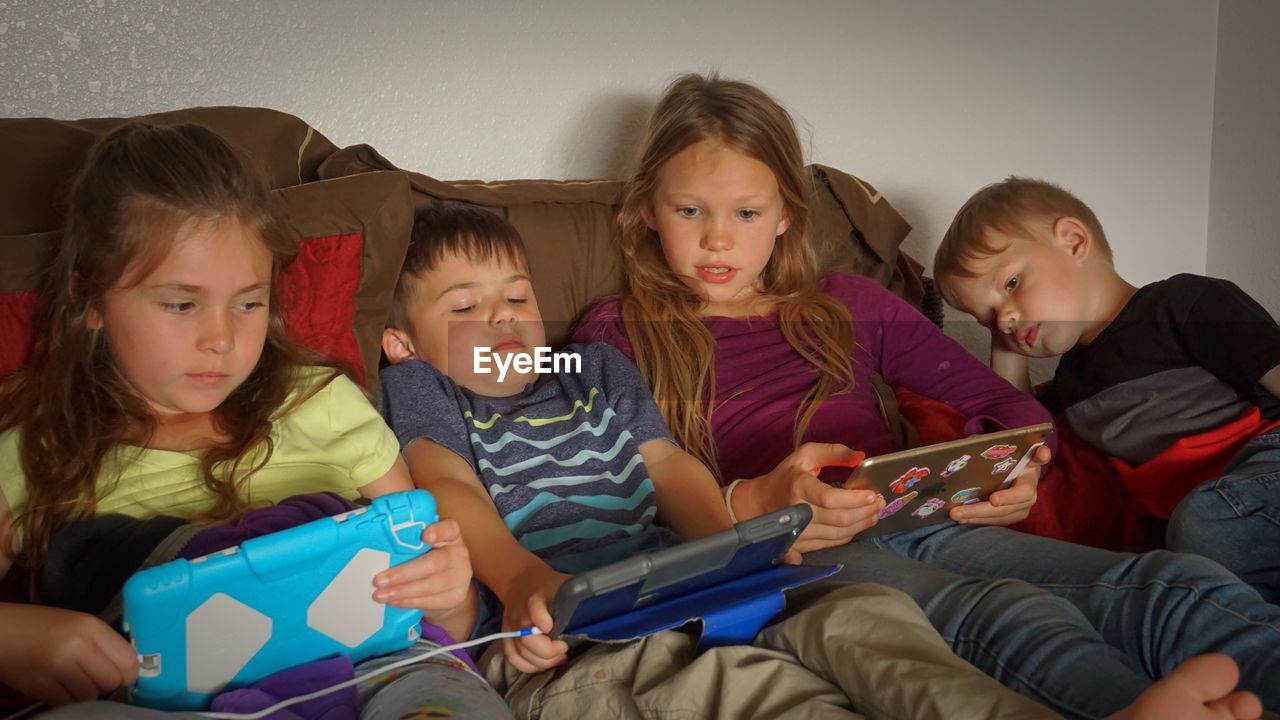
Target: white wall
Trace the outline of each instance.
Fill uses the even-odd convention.
[[[368,141],[400,165],[444,178],[593,177],[624,174],[645,114],[666,80],[679,71],[719,68],[725,75],[756,80],[792,110],[811,139],[812,159],[857,173],[880,188],[915,227],[907,249],[927,262],[955,209],[976,187],[1016,172],[1065,183],[1093,206],[1116,243],[1117,266],[1135,283],[1182,271],[1205,272],[1217,0],[839,0],[781,3],[765,0],[466,2],[403,0],[372,2],[109,0],[0,0],[0,100],[4,115],[92,116],[133,114],[192,105],[228,104],[267,105],[302,116],[339,145]]]
[[[1270,310],[1274,316],[1280,316],[1280,48],[1275,41],[1280,25],[1280,4],[1272,0],[1221,0],[1218,35],[1218,54],[1211,177],[1207,273],[1232,279]]]

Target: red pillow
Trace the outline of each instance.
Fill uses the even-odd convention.
[[[360,350],[352,329],[355,312],[355,295],[360,282],[362,239],[360,232],[306,239],[300,244],[298,256],[280,278],[280,294],[284,318],[293,338],[305,347],[345,363],[363,384],[365,373]],[[0,378],[14,372],[25,363],[33,338],[33,324],[36,295],[34,291],[0,293]]]
[[[14,292],[0,293],[0,377],[4,377],[20,368],[25,363],[32,341],[32,328],[36,297],[35,291]]]
[[[286,324],[293,339],[305,347],[342,362],[350,369],[361,384],[365,384],[365,369],[360,349],[352,329],[356,311],[355,298],[360,281],[362,241],[361,233],[349,233],[309,239],[301,243],[298,256],[281,277],[279,295]]]

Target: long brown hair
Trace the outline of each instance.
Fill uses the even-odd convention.
[[[766,165],[776,177],[790,224],[778,240],[760,279],[762,293],[770,299],[781,331],[789,344],[817,370],[817,380],[802,402],[794,424],[794,442],[798,445],[820,403],[832,394],[852,390],[853,378],[850,356],[854,340],[850,314],[843,304],[818,288],[819,272],[815,256],[806,234],[812,182],[804,167],[800,143],[790,114],[763,91],[750,83],[688,73],[675,79],[666,89],[651,118],[639,165],[626,187],[619,216],[621,250],[624,256],[625,290],[621,303],[623,321],[640,370],[646,379],[671,430],[684,447],[715,471],[718,467],[710,421],[715,405],[714,339],[699,317],[705,300],[681,280],[665,262],[658,234],[647,225],[642,213],[651,206],[661,167],[685,148],[705,140],[715,140]]]
[[[273,449],[271,431],[273,418],[284,412],[300,366],[316,361],[289,341],[276,300],[276,280],[297,249],[261,169],[211,131],[196,125],[154,126],[134,122],[110,132],[95,145],[70,191],[62,237],[43,276],[35,316],[36,337],[26,368],[0,383],[0,431],[16,428],[28,496],[14,521],[23,539],[10,535],[10,552],[28,567],[40,567],[54,529],[65,522],[93,515],[97,503],[117,479],[99,478],[106,455],[126,443],[145,446],[157,427],[143,399],[136,395],[114,360],[103,333],[85,327],[90,310],[101,313],[106,293],[125,279],[142,280],[166,258],[180,226],[188,220],[213,221],[232,217],[258,233],[273,257],[268,333],[263,351],[253,372],[213,413],[215,428],[228,439],[202,452],[199,475],[213,502],[207,519],[225,519],[248,507],[240,492],[249,476],[267,462]],[[241,468],[241,462],[260,443],[265,450],[251,467]]]

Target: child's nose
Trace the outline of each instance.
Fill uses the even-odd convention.
[[[231,319],[227,313],[214,311],[206,314],[204,320],[201,324],[201,330],[199,338],[199,349],[222,354],[229,352],[234,348],[234,329]]]
[[[513,322],[516,318],[516,314],[514,306],[510,302],[503,301],[496,304],[490,316],[491,323],[498,324],[508,322]]]
[[[1013,333],[1016,329],[1018,320],[1018,315],[1015,308],[1006,305],[999,313],[997,321],[998,328],[1002,333],[1009,334]]]
[[[701,247],[706,250],[717,251],[727,250],[733,248],[733,238],[727,227],[723,223],[713,222],[707,225],[702,237]]]

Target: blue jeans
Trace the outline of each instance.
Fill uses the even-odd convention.
[[[1280,428],[1248,441],[1219,478],[1201,484],[1181,501],[1171,517],[1167,532],[1167,545],[1170,549],[1203,555],[1218,562],[1258,590],[1271,603],[1280,602]]]
[[[1258,693],[1266,707],[1280,707],[1280,607],[1264,602],[1258,593],[1213,561],[1194,555],[1158,551],[1140,555],[1090,548],[998,527],[964,526],[946,522],[914,530],[863,540],[804,556],[807,563],[845,565],[833,579],[877,582],[902,590],[914,598],[956,653],[998,680],[1066,717],[1101,718],[1126,706],[1154,682],[1190,656],[1215,651],[1233,656],[1241,666],[1241,687]]]

